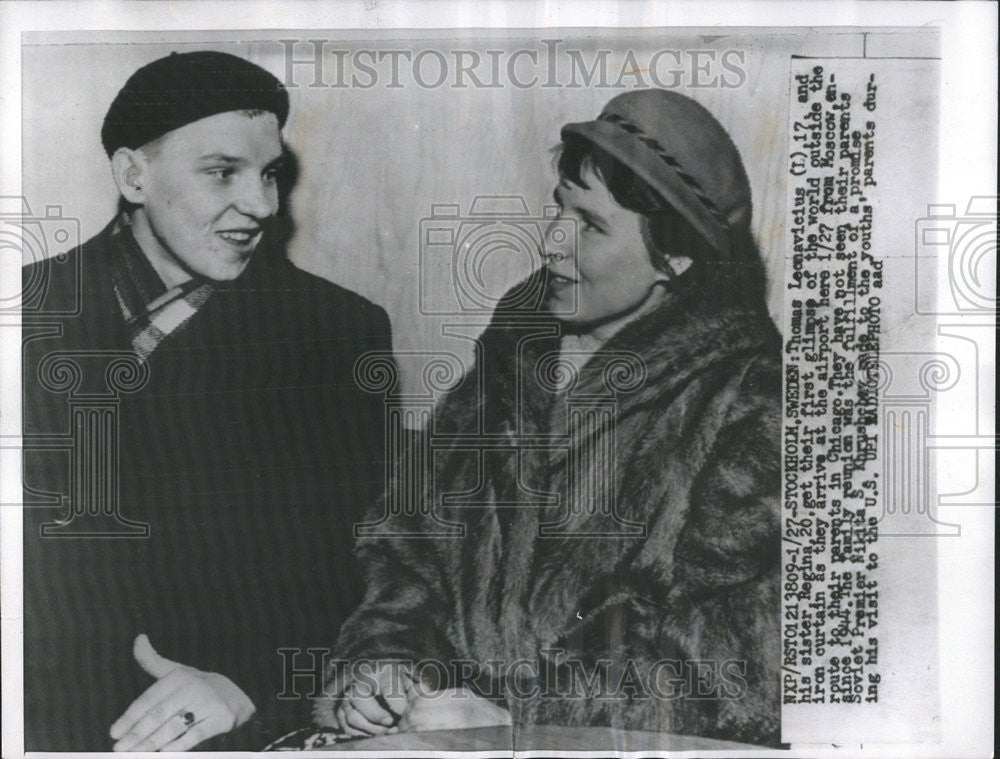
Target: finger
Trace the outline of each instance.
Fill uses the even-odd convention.
[[[412,681],[406,673],[400,672],[382,686],[379,694],[386,707],[388,708],[395,718],[401,716],[406,710],[415,693]]]
[[[126,750],[134,752],[152,752],[159,751],[163,747],[193,729],[192,725],[187,723],[184,718],[185,713],[181,712],[169,718],[145,738]]]
[[[349,705],[345,710],[345,720],[349,726],[371,735],[381,734],[386,730],[386,726],[374,723],[368,720],[361,712]]]
[[[182,686],[174,691],[150,708],[120,740],[114,745],[113,750],[118,751],[127,751],[132,750],[134,746],[149,736],[163,724],[177,715],[189,711],[188,703],[192,701],[190,688]]]
[[[399,732],[409,732],[413,730],[412,718],[409,712],[402,716],[397,724],[392,729]]]
[[[379,703],[379,699],[375,697],[367,698],[353,698],[349,701],[349,705],[361,715],[367,722],[388,726],[396,721],[396,715]]]
[[[141,634],[136,637],[133,647],[133,655],[142,669],[155,678],[159,679],[165,676],[182,665],[159,655],[153,647],[147,635]]]
[[[187,751],[210,738],[226,732],[230,729],[228,721],[222,717],[213,717],[197,723],[188,731],[173,741],[163,746],[160,750],[166,752],[174,752]]]
[[[395,694],[382,694],[381,698],[388,710],[393,716],[394,719],[402,715],[406,711],[412,698],[403,692],[398,692]]]
[[[343,734],[351,736],[365,735],[365,733],[349,725],[346,719],[347,703],[343,702],[336,712],[336,715],[339,727]]]
[[[422,709],[422,699],[418,698],[411,702],[404,714],[400,718],[395,727],[401,732],[410,732],[419,729],[420,717]]]
[[[135,723],[141,718],[152,708],[175,690],[182,686],[182,673],[176,670],[166,677],[159,680],[142,693],[112,725],[109,732],[112,739],[118,740],[134,727]]]
[[[349,734],[345,716],[346,702],[342,702],[335,711],[335,717],[337,721],[337,725],[341,733]]]
[[[442,713],[440,708],[435,709],[418,707],[407,714],[409,717],[407,731],[424,731],[438,729],[443,729],[452,726],[446,713]],[[460,727],[460,725],[455,725],[455,727]]]

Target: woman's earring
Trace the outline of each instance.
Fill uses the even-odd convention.
[[[670,271],[671,277],[677,277],[684,273],[693,263],[692,259],[686,256],[676,256],[668,258],[667,265]]]
[[[675,276],[675,272],[672,263],[672,257],[664,253],[662,254],[663,260],[662,272],[666,275],[666,281],[669,282],[673,280]]]

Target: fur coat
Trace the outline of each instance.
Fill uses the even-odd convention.
[[[559,356],[559,327],[549,316],[524,314],[502,304],[478,344],[476,364],[437,407],[429,439],[434,451],[432,476],[414,516],[383,521],[384,534],[360,539],[357,548],[367,583],[366,597],[341,630],[315,717],[319,725],[335,725],[336,700],[351,674],[341,662],[365,659],[439,660],[444,666],[421,666],[420,677],[442,687],[465,685],[509,709],[516,724],[600,725],[775,744],[779,739],[779,649],[780,339],[768,317],[681,294],[669,296],[657,310],[625,326],[584,363],[571,389],[558,391],[552,382]],[[400,462],[394,481],[397,488],[407,466]]]

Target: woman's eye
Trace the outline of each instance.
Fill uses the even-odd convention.
[[[592,221],[584,217],[581,221],[584,231],[602,231],[601,228]]]
[[[217,179],[221,180],[225,180],[229,178],[232,174],[232,169],[228,168],[216,168],[212,169],[208,169],[207,173]]]

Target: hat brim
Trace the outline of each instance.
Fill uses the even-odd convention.
[[[563,126],[561,132],[563,140],[568,134],[581,137],[593,143],[608,153],[648,183],[723,257],[728,255],[730,241],[728,231],[711,213],[684,180],[653,150],[612,122],[600,120],[586,122],[570,123]]]

